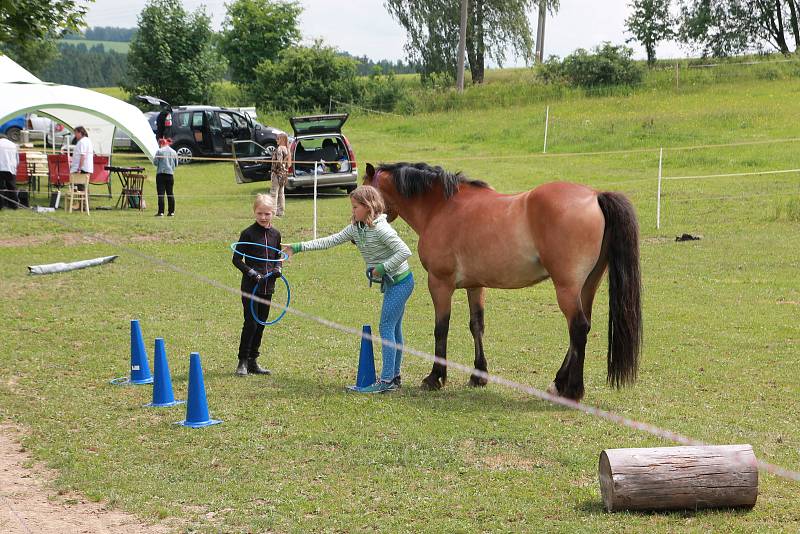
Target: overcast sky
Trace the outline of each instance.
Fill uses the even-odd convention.
[[[320,37],[328,44],[357,56],[365,55],[374,60],[386,59],[393,60],[404,59],[405,32],[388,14],[381,0],[300,0],[303,10],[300,26],[301,33],[308,43]],[[578,48],[590,49],[604,41],[610,41],[614,44],[623,44],[625,40],[624,21],[630,11],[629,0],[561,0],[561,7],[557,15],[547,20],[544,53],[545,57],[556,55],[563,57]],[[86,20],[89,26],[107,26],[136,27],[138,14],[146,4],[146,0],[96,0],[90,4]],[[183,0],[183,4],[190,12],[203,4],[212,18],[215,29],[219,29],[224,18],[226,0]],[[688,54],[673,43],[668,43],[656,49],[658,58],[683,57]],[[646,58],[643,47],[631,42],[636,58]],[[531,13],[532,27],[536,29],[536,13]]]

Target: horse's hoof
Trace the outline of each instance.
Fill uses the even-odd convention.
[[[472,374],[469,381],[469,385],[473,387],[481,387],[486,386],[488,382],[487,378],[483,377],[478,377]]]
[[[549,394],[555,396],[560,396],[560,395],[557,388],[555,384],[555,382],[551,382],[546,391]]]
[[[424,390],[433,391],[441,389],[442,385],[439,380],[439,378],[432,375],[430,375],[423,379],[420,387]]]

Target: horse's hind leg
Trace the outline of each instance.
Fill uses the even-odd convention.
[[[429,274],[428,281],[429,291],[433,300],[435,315],[435,326],[434,330],[435,342],[435,355],[439,358],[446,360],[447,356],[447,341],[448,337],[452,295],[454,291],[454,285],[439,279]],[[422,382],[422,389],[439,389],[445,385],[447,378],[447,367],[441,363],[435,362],[431,372]]]
[[[558,303],[567,320],[569,330],[570,344],[562,365],[556,375],[554,382],[548,390],[551,393],[575,400],[580,400],[584,394],[583,370],[584,366],[585,348],[590,325],[581,305],[579,287],[556,285]]]
[[[486,372],[488,371],[484,351],[482,339],[484,334],[484,317],[485,295],[485,287],[467,289],[468,300],[470,312],[470,319],[469,326],[474,340],[475,352],[475,356],[474,365],[475,369]],[[470,378],[470,385],[475,386],[483,386],[487,384],[487,378],[473,374]]]

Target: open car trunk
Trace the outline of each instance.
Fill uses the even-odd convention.
[[[290,122],[294,132],[294,137],[317,134],[334,133],[341,134],[342,128],[349,116],[348,114],[332,114],[330,115],[321,115],[294,117],[290,118]]]

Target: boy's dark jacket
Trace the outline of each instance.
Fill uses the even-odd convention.
[[[281,255],[278,251],[281,247],[281,233],[273,227],[266,229],[257,223],[252,224],[240,233],[239,242],[246,242],[262,244],[273,248],[270,249],[255,245],[237,245],[236,250],[249,256],[273,260],[280,259]],[[262,275],[269,273],[276,270],[280,273],[281,262],[258,260],[244,257],[234,252],[232,260],[234,266],[242,272],[241,291],[251,294],[256,283],[256,278],[249,275],[251,269]],[[258,294],[273,294],[277,273],[267,278],[266,287],[262,281],[262,287],[265,287],[265,291],[259,290]]]

